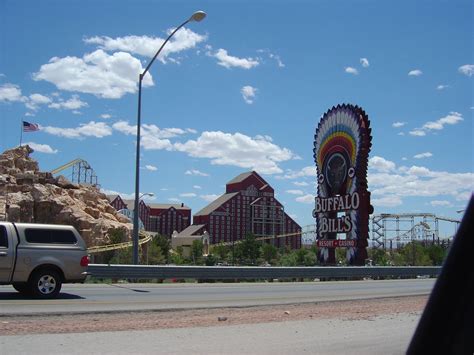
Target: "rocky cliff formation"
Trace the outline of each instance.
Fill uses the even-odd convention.
[[[0,220],[6,220],[16,222],[62,224],[73,225],[81,234],[89,247],[99,245],[108,244],[109,240],[108,236],[110,231],[114,229],[122,229],[129,238],[132,226],[129,219],[118,213],[109,203],[105,195],[93,186],[73,184],[62,176],[55,178],[51,173],[39,171],[38,163],[29,156],[33,151],[29,146],[22,146],[6,151],[0,155]]]

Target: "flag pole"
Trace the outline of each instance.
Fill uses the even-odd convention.
[[[21,125],[20,138],[20,142],[19,146],[21,147],[22,143],[22,139],[23,127],[23,120],[21,120]]]

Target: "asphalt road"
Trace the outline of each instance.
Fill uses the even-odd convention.
[[[23,297],[10,286],[0,286],[0,315],[18,315],[111,312],[169,309],[178,309],[250,306],[348,300],[417,295],[425,295],[430,293],[435,281],[434,279],[414,279],[416,280],[345,281],[292,283],[249,283],[227,284],[105,284],[64,285],[59,298],[52,300],[36,300]]]

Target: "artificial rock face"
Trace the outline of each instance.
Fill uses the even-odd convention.
[[[7,220],[12,222],[60,224],[72,225],[80,232],[89,247],[109,243],[109,231],[120,228],[130,238],[132,226],[128,218],[120,214],[110,205],[106,195],[102,193],[94,186],[73,184],[62,176],[55,178],[50,172],[41,172],[37,162],[29,156],[34,151],[27,145],[5,151],[0,156],[0,220]]]

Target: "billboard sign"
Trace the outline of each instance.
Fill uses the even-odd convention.
[[[318,186],[313,216],[316,220],[318,244],[321,248],[319,258],[322,263],[329,264],[335,264],[335,247],[347,247],[347,259],[350,264],[364,265],[367,254],[367,246],[369,215],[372,209],[370,205],[370,194],[367,189],[367,176],[368,156],[371,146],[371,135],[370,122],[367,115],[360,107],[348,104],[344,104],[333,107],[323,115],[316,129],[314,140],[313,156],[316,164]],[[342,243],[343,240],[337,240],[337,234],[345,234],[347,242]]]

